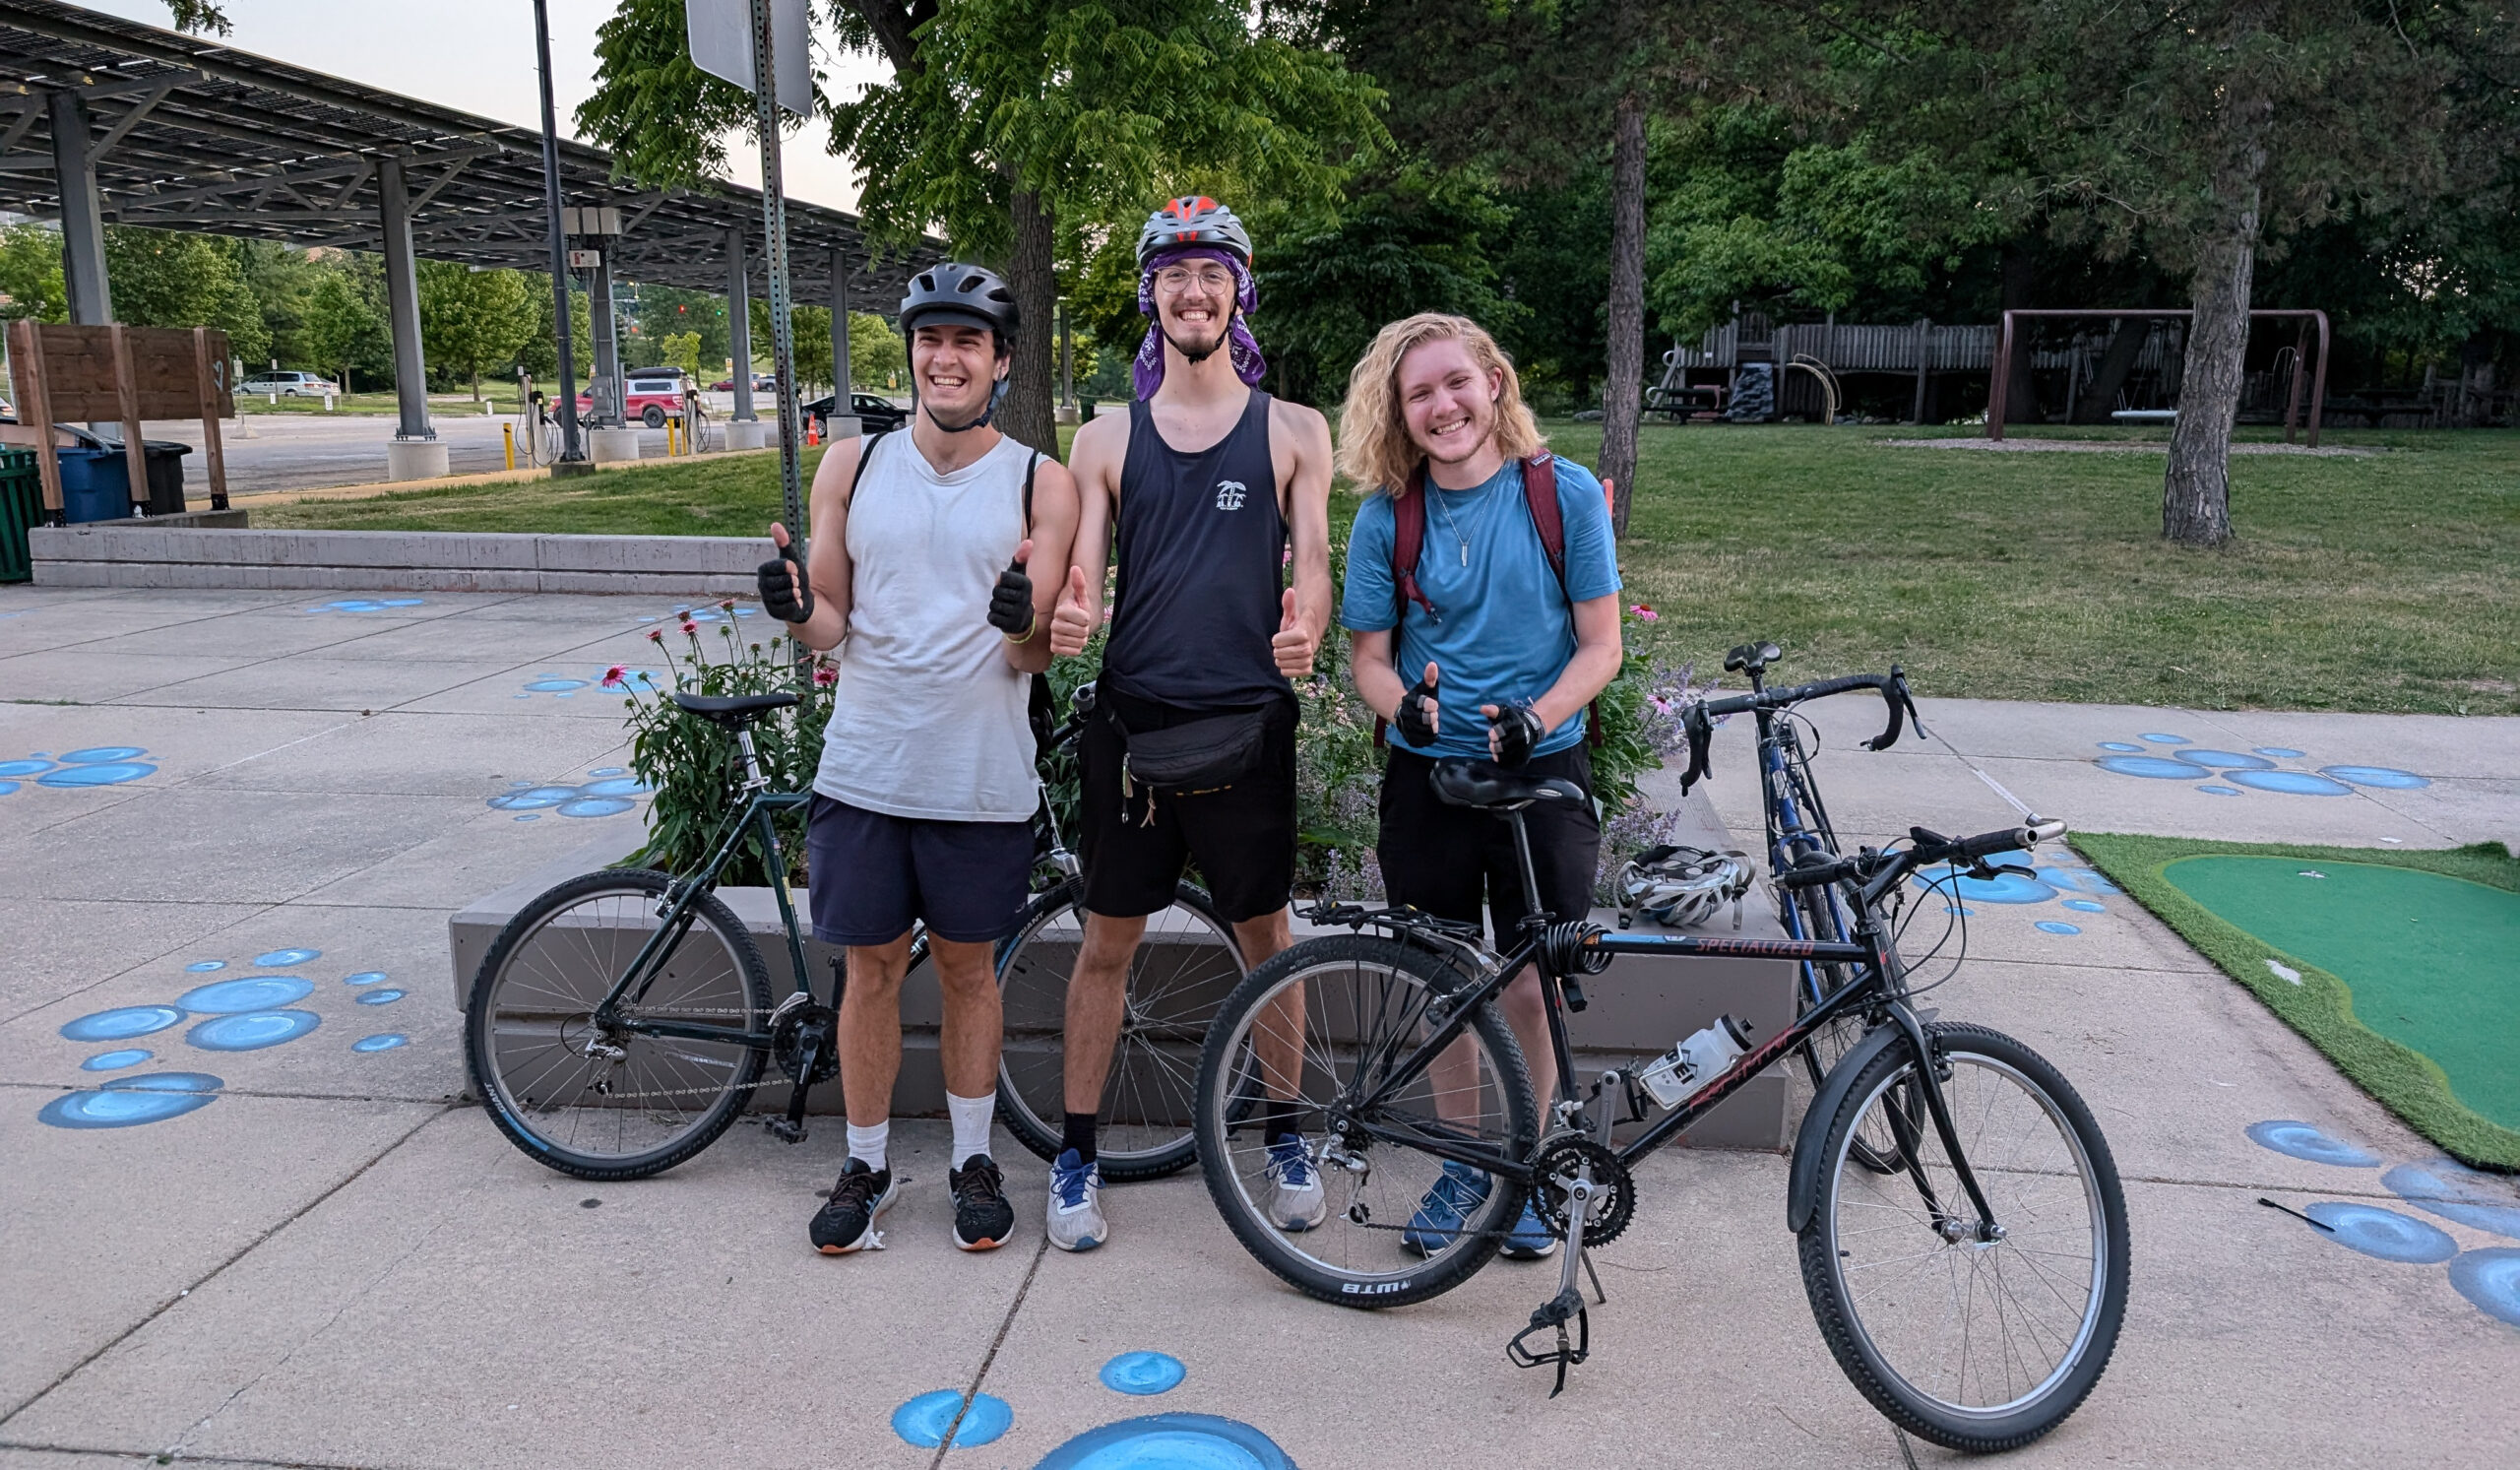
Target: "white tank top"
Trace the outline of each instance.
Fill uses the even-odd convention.
[[[1027,821],[1038,807],[1036,745],[1028,721],[1029,677],[1006,664],[1001,633],[986,621],[990,594],[1025,534],[1023,484],[1033,451],[1008,437],[970,466],[940,476],[905,431],[886,436],[861,471],[849,510],[844,543],[853,567],[850,613],[839,655],[836,697],[813,789],[825,797],[905,819]]]

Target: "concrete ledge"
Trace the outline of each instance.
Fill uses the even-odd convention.
[[[137,522],[35,529],[29,535],[35,584],[44,586],[85,587],[542,592],[727,595],[750,593],[763,544],[755,539],[406,532],[217,530]]]

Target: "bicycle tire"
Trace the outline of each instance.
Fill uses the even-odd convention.
[[[1193,1122],[1197,1061],[1216,1013],[1247,973],[1232,929],[1204,890],[1185,881],[1177,885],[1173,907],[1186,921],[1166,933],[1150,932],[1133,956],[1127,984],[1128,1003],[1104,1087],[1097,1160],[1106,1182],[1125,1182],[1167,1177],[1195,1163],[1197,1143]],[[1049,1163],[1063,1150],[1064,1000],[1083,927],[1083,879],[1069,878],[1035,896],[997,959],[1004,1026],[997,1110],[999,1119],[1025,1148]],[[1222,956],[1178,953],[1213,936],[1223,941]],[[1177,1118],[1177,1126],[1151,1118]]]
[[[1356,1309],[1382,1309],[1430,1300],[1462,1283],[1493,1257],[1524,1205],[1524,1188],[1491,1186],[1444,1245],[1414,1264],[1407,1263],[1401,1224],[1435,1176],[1436,1158],[1388,1141],[1368,1141],[1355,1151],[1382,1162],[1362,1176],[1324,1161],[1319,1167],[1330,1208],[1320,1227],[1301,1233],[1302,1246],[1265,1218],[1249,1191],[1245,1164],[1229,1140],[1237,1111],[1248,1105],[1253,1071],[1249,1038],[1262,1012],[1294,986],[1321,984],[1306,993],[1302,1101],[1313,1118],[1321,1112],[1315,1074],[1344,1096],[1365,1087],[1363,1066],[1356,1077],[1339,1077],[1340,1053],[1328,1015],[1390,1021],[1382,1048],[1352,1043],[1348,1055],[1393,1061],[1423,1015],[1422,1002],[1476,984],[1474,977],[1428,949],[1376,935],[1332,935],[1301,942],[1256,968],[1221,1008],[1204,1047],[1198,1084],[1198,1152],[1208,1191],[1234,1237],[1263,1266],[1300,1292],[1325,1302]],[[1502,1112],[1492,1144],[1511,1157],[1528,1159],[1536,1148],[1539,1109],[1521,1053],[1503,1017],[1491,1001],[1480,1005],[1465,1033],[1485,1055],[1486,1070],[1475,1083],[1483,1118]],[[1341,966],[1360,976],[1369,968],[1419,993],[1375,1007],[1358,985],[1342,1008],[1332,988]],[[1367,1197],[1375,1173],[1389,1169],[1399,1156],[1418,1161],[1399,1186]],[[1374,1201],[1384,1201],[1384,1221],[1371,1219]],[[1351,1029],[1369,1042],[1375,1036],[1359,1024]],[[1415,1085],[1431,1088],[1431,1070]]]
[[[466,1056],[471,1087],[502,1133],[531,1158],[562,1173],[589,1180],[619,1181],[649,1178],[689,1160],[724,1133],[748,1103],[764,1070],[765,1053],[752,1048],[631,1037],[601,1084],[593,1081],[594,1060],[579,1049],[595,1035],[582,1027],[593,1006],[637,951],[637,931],[626,923],[642,913],[651,922],[673,877],[651,869],[615,868],[575,876],[536,897],[501,930],[481,964],[467,1006]],[[707,1012],[751,1031],[765,1030],[771,1005],[767,969],[748,930],[714,893],[700,895],[687,910],[692,922],[650,987],[673,977],[672,964],[687,954],[685,981],[662,1005],[693,995],[706,984]],[[576,1137],[580,1126],[609,1122],[622,1139],[635,1112],[658,1123],[657,1110],[624,1108],[619,1100],[643,1095],[610,1088],[611,1076],[637,1074],[628,1054],[640,1046],[660,1055],[648,1062],[651,1077],[671,1084],[646,1096],[706,1098],[695,1111],[674,1103],[673,1126],[652,1145],[598,1153]],[[540,993],[558,1000],[535,1010],[502,1006],[500,997],[537,974]],[[588,910],[566,943],[549,955],[537,941],[573,912]],[[565,1107],[552,1085],[567,1083],[562,1055],[587,1062],[588,1081],[569,1093]],[[704,932],[718,950],[688,948]],[[588,1096],[610,1098],[608,1103],[573,1106]],[[608,909],[589,905],[604,898],[624,901]],[[626,937],[607,941],[588,936],[618,931]],[[547,1121],[566,1114],[569,1126]]]
[[[1949,1448],[1977,1453],[2014,1449],[2048,1434],[2091,1394],[2113,1352],[2127,1292],[2128,1230],[2122,1190],[2110,1150],[2087,1107],[2054,1067],[2019,1041],[1980,1026],[1936,1024],[1928,1028],[1955,1127],[1981,1135],[1963,1147],[2006,1236],[1994,1241],[1950,1240],[1932,1226],[1906,1166],[1887,1178],[1850,1165],[1849,1146],[1881,1100],[1914,1074],[1915,1057],[1905,1045],[1885,1049],[1866,1065],[1825,1133],[1817,1207],[1797,1241],[1804,1285],[1825,1342],[1856,1387],[1899,1428]],[[1910,1146],[1938,1195],[1962,1221],[1975,1216],[1929,1124]],[[2034,1105],[2000,1156],[1984,1144],[2006,1089]],[[1926,1336],[1947,1344],[1959,1333],[1958,1374],[1932,1371],[1942,1394],[1919,1385],[1930,1352],[1909,1345]],[[1992,1322],[1952,1323],[1984,1294],[2010,1295],[2006,1262],[2030,1299],[1995,1308]],[[1988,1404],[1989,1359],[2001,1370],[2009,1393],[2018,1362],[2028,1389]],[[2044,1339],[2031,1327],[2033,1313],[2056,1316],[2072,1313],[2070,1334],[2055,1320]],[[1906,1330],[1898,1309],[1908,1299],[1932,1329]],[[2030,1357],[2051,1339],[2067,1344],[2045,1371]],[[1934,1243],[1922,1255],[1886,1254],[1877,1262],[1857,1258],[1858,1250],[1901,1252],[1921,1243]],[[1849,1279],[1872,1265],[1903,1267],[1903,1275]],[[2088,1261],[2077,1271],[2071,1246],[2087,1246]],[[2036,1125],[2043,1117],[2055,1133],[2052,1147]],[[2012,1336],[2017,1323],[2029,1339],[2028,1351]],[[2001,1347],[1981,1345],[2000,1332]]]

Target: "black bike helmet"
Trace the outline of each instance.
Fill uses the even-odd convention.
[[[914,276],[899,310],[899,327],[907,339],[923,323],[959,324],[991,331],[1000,353],[1010,350],[1019,324],[1018,305],[1004,279],[983,267],[951,261]]]

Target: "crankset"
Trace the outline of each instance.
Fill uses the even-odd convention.
[[[810,1002],[783,1006],[773,1016],[773,1055],[781,1070],[791,1080],[809,1087],[825,1082],[839,1074],[840,1062],[836,1041],[837,1012],[829,1007]],[[807,1039],[814,1041],[809,1071],[807,1070]]]
[[[1574,1246],[1598,1246],[1615,1240],[1632,1221],[1637,1193],[1631,1173],[1612,1150],[1598,1141],[1569,1134],[1544,1145],[1534,1162],[1533,1211],[1553,1236]],[[1570,1227],[1568,1201],[1573,1182],[1589,1167],[1591,1185],[1580,1242],[1574,1241]]]

